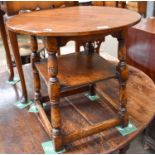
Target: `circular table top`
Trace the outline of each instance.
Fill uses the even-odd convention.
[[[133,27],[137,29],[140,30],[147,32],[151,34],[155,34],[155,17],[149,17],[151,18],[147,18],[140,20],[142,21]]]
[[[7,21],[6,24],[8,29],[18,33],[28,34],[42,36],[68,36],[87,35],[103,33],[108,31],[109,30],[115,30],[134,25],[140,21],[141,17],[139,14],[133,11],[125,9],[109,7],[91,6],[78,6],[74,7],[62,8],[38,11],[17,15]]]

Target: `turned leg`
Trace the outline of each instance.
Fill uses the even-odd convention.
[[[100,41],[96,41],[96,44],[97,46],[95,50],[97,54],[98,53],[99,55],[101,43],[106,40],[103,39],[102,41],[98,40]]]
[[[22,67],[22,64],[20,56],[18,43],[17,41],[17,37],[15,33],[9,30],[8,32],[10,40],[11,45],[15,60],[17,67],[17,68],[19,75],[21,83],[22,90],[22,94],[23,96],[21,100],[22,103],[26,103],[28,100],[26,86],[24,75]]]
[[[96,95],[95,86],[97,85],[93,84],[90,84],[89,87],[89,95],[92,96]]]
[[[77,40],[75,43],[75,52],[80,52],[80,44]]]
[[[41,87],[39,74],[35,66],[35,62],[41,61],[40,60],[40,58],[38,52],[37,54],[38,49],[37,38],[35,36],[31,36],[31,48],[32,52],[31,57],[31,61],[33,73],[33,77],[34,89],[35,92],[34,97],[35,101],[39,101],[37,100],[41,101],[41,96],[40,89]]]
[[[52,134],[55,150],[58,151],[62,150],[62,142],[61,125],[61,120],[59,104],[60,94],[60,86],[59,81],[57,77],[58,71],[58,65],[57,58],[56,54],[58,50],[58,46],[57,41],[55,38],[50,37],[46,37],[44,42],[45,44],[45,46],[48,52],[48,71],[49,77],[48,90],[51,106],[51,116],[52,130]]]
[[[60,56],[61,55],[60,48],[59,48],[57,52],[58,56]]]
[[[90,53],[90,54],[95,52],[95,50],[94,46],[92,42],[87,42],[84,47],[85,52]]]
[[[92,42],[88,42],[88,44],[87,42],[84,48],[86,53],[87,52],[89,54],[91,54],[95,52],[95,49]],[[96,85],[93,83],[94,84],[90,84],[89,87],[89,95],[92,96],[96,95],[95,88]]]
[[[6,54],[7,65],[10,71],[9,80],[9,81],[13,81],[14,77],[14,75],[13,64],[12,64],[10,51],[7,39],[7,35],[4,23],[4,20],[2,15],[0,15],[0,22],[1,20],[0,25],[0,31],[4,47]]]
[[[90,51],[90,53],[95,52],[98,54],[99,54],[99,52],[101,44],[104,40],[103,38],[103,40],[95,41],[93,42],[95,43],[90,42],[86,43],[84,47],[85,51],[89,53]]]
[[[128,125],[128,116],[126,107],[127,101],[127,99],[126,84],[128,77],[128,68],[126,62],[126,55],[125,42],[125,38],[126,34],[124,31],[122,35],[121,33],[121,37],[118,38],[119,45],[118,48],[118,56],[119,62],[117,68],[116,67],[119,83],[119,102],[120,106],[119,109],[119,114],[121,121],[121,126],[124,127]]]

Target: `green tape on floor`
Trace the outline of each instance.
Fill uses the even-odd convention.
[[[88,99],[92,100],[90,101],[95,101],[99,99],[100,98],[97,94],[92,96],[90,95],[88,94],[90,93],[86,93],[85,96],[89,98]]]
[[[45,153],[46,154],[55,154],[64,153],[65,151],[65,149],[62,150],[58,152],[55,151],[53,142],[52,141],[49,141],[41,143],[42,146]]]
[[[131,122],[129,122],[127,127],[122,128],[121,126],[117,126],[116,128],[120,133],[121,135],[125,136],[137,130],[137,127]]]
[[[29,108],[28,112],[34,113],[38,113],[39,112],[37,106],[35,104],[31,104],[30,108]]]
[[[13,77],[15,78],[11,81],[6,81],[7,84],[15,85],[16,83],[20,81],[19,77]]]
[[[29,108],[28,112],[34,113],[38,113],[39,111],[36,104],[31,104],[30,108]],[[45,108],[46,104],[47,103],[43,103],[43,108]]]
[[[22,103],[19,101],[18,100],[15,104],[19,109],[23,109],[29,105],[33,103],[33,101],[31,100],[26,103]]]

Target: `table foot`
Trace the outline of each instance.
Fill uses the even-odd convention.
[[[116,128],[122,136],[125,136],[137,130],[136,126],[131,122],[129,120],[128,126],[123,128],[121,126],[117,126]]]
[[[91,95],[88,93],[85,94],[85,95],[89,100],[94,101],[98,100],[100,98],[97,94],[95,95]]]
[[[32,104],[34,102],[31,100],[27,102],[26,102],[23,104],[22,102],[18,101],[15,103],[15,107],[16,105],[19,109],[23,109],[28,106]]]
[[[6,81],[7,84],[14,85],[20,81],[19,77],[14,77],[13,79],[11,78],[10,80],[10,77],[8,81]]]
[[[55,151],[54,145],[53,141],[46,141],[48,142],[44,142],[41,144],[46,155],[47,154],[54,154],[65,153],[66,152],[65,148],[59,151]]]

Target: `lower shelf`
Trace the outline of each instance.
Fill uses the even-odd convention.
[[[91,83],[110,78],[115,76],[115,72],[116,68],[114,64],[113,64],[101,57],[97,54],[96,53],[92,54],[87,54],[83,52],[79,52],[81,53],[76,53],[60,56],[58,58],[58,76],[60,83],[62,87],[71,87],[83,85]],[[40,74],[47,84],[49,79],[47,65],[47,60],[42,61],[44,62],[37,63],[35,64]]]

